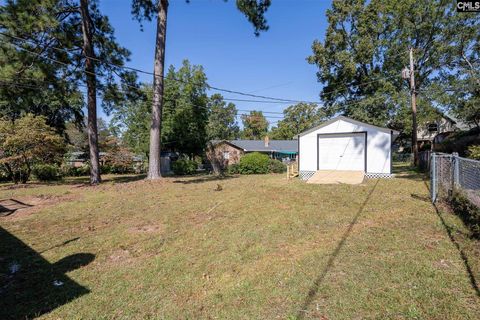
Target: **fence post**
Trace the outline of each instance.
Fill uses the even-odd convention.
[[[456,186],[456,182],[455,178],[457,173],[457,166],[458,158],[457,160],[458,153],[452,153],[452,155],[450,157],[450,168],[451,178],[450,176],[451,181],[450,190],[448,190],[448,200],[451,201],[452,201]]]
[[[460,164],[459,154],[455,152],[452,154],[454,161],[454,180],[454,192],[456,188],[457,189],[460,184],[459,177],[459,162]]]
[[[432,203],[435,203],[436,199],[436,163],[435,158],[436,160],[436,155],[437,154],[433,153],[431,154],[430,177],[430,185],[431,197]]]

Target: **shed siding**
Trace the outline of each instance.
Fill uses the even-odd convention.
[[[318,134],[330,133],[367,132],[367,173],[376,173],[391,174],[391,134],[386,132],[380,131],[373,127],[354,124],[345,120],[339,119],[339,120],[319,129],[299,137],[299,167],[301,171],[317,171],[317,144]]]

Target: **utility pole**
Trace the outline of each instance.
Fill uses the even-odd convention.
[[[409,82],[411,95],[412,117],[412,152],[414,156],[414,165],[418,165],[418,154],[417,131],[417,121],[416,116],[417,112],[416,105],[416,93],[415,86],[414,69],[413,48],[410,48],[409,53],[410,67],[409,69],[405,68],[402,72],[402,77],[405,79],[409,79],[410,83]]]

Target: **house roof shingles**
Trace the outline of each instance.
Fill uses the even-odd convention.
[[[298,140],[270,140],[266,148],[264,140],[214,140],[212,144],[217,144],[222,142],[226,142],[247,152],[255,152],[253,151],[262,152],[283,152],[287,153],[298,152]]]

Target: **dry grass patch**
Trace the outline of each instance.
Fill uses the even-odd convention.
[[[297,180],[287,181],[283,175],[244,176],[219,179],[209,176],[185,178],[170,178],[158,183],[139,180],[134,177],[115,178],[98,187],[78,187],[78,180],[71,184],[39,185],[22,189],[0,188],[0,197],[73,196],[15,221],[15,213],[8,218],[0,218],[0,226],[6,230],[5,237],[15,237],[31,250],[30,257],[45,259],[38,268],[11,276],[5,269],[14,260],[23,266],[26,262],[23,252],[1,245],[0,273],[9,277],[10,287],[0,292],[14,288],[18,296],[8,296],[0,310],[1,319],[38,315],[42,318],[171,319],[303,319],[367,319],[384,318],[475,319],[480,311],[479,299],[472,280],[480,278],[478,243],[468,238],[468,232],[454,215],[441,212],[437,213],[427,200],[428,190],[420,175],[404,167],[399,178],[391,180],[371,180],[361,185],[309,185]],[[73,283],[66,288],[48,284],[39,292],[31,293],[16,277],[20,275],[26,280],[35,278],[31,273],[43,275],[59,260],[80,253],[95,255],[93,260],[67,271],[54,269]],[[34,298],[43,305],[18,308],[18,301]],[[61,293],[70,298],[67,302],[52,298]],[[445,224],[452,230],[453,240],[448,235]]]

